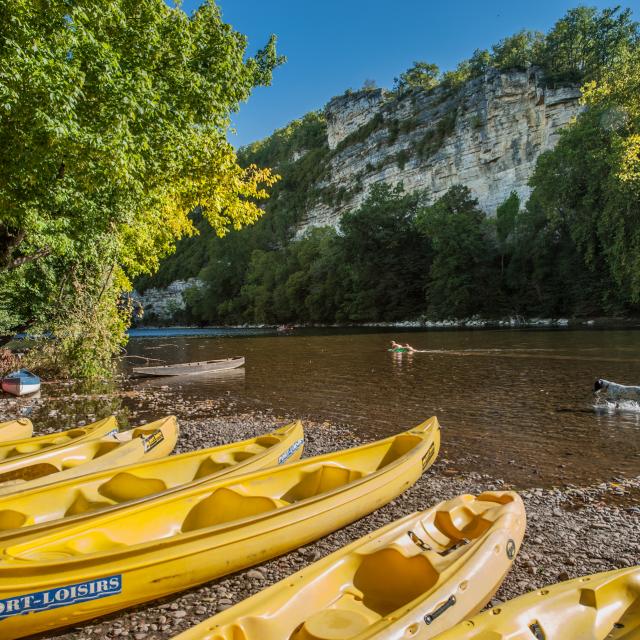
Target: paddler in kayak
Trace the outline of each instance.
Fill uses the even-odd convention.
[[[404,345],[398,343],[391,339],[391,348],[388,350],[395,353],[413,353],[417,351],[410,345],[408,343]]]

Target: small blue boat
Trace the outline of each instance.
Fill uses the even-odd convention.
[[[26,369],[22,369],[13,372],[2,378],[1,385],[3,392],[17,396],[22,396],[31,394],[40,390],[40,378]]]

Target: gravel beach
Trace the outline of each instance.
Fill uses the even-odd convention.
[[[159,601],[127,610],[77,627],[39,636],[59,640],[134,638],[138,640],[165,640],[266,587],[365,534],[413,511],[424,509],[440,501],[464,493],[476,494],[486,490],[514,488],[506,480],[475,472],[461,472],[457,468],[462,462],[445,458],[447,431],[443,424],[443,451],[435,464],[409,491],[374,513],[314,543],[263,564]],[[530,488],[520,491],[527,509],[528,525],[523,545],[511,571],[491,604],[511,598],[544,585],[590,573],[640,564],[640,476],[625,479],[619,478],[594,486],[551,488]],[[266,412],[224,414],[214,408],[186,402],[176,407],[175,400],[170,405],[178,415],[181,433],[176,453],[255,436],[287,422],[289,417]],[[347,427],[322,422],[304,421],[306,438],[304,457],[360,444],[364,440]],[[161,393],[149,392],[140,399],[139,406],[160,414],[164,404]],[[0,419],[13,413],[18,405],[5,401],[0,406]],[[40,413],[46,406],[49,415],[59,409],[48,409],[46,401],[37,401]]]

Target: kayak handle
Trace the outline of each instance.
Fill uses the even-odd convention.
[[[429,625],[437,618],[441,615],[447,610],[456,604],[456,599],[454,595],[451,595],[446,602],[436,609],[431,613],[424,616],[424,620],[427,625]]]

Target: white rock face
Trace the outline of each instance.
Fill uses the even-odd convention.
[[[144,311],[143,317],[153,316],[162,321],[171,320],[176,312],[185,308],[184,292],[189,289],[194,288],[202,288],[205,284],[197,278],[190,278],[186,280],[177,280],[173,282],[165,288],[153,288],[147,289],[142,295],[135,292],[133,297],[142,307]]]
[[[325,109],[325,114],[328,124],[328,143],[330,149],[335,149],[338,144],[350,134],[354,132],[374,117],[379,111],[384,101],[384,93],[382,89],[375,89],[371,90],[364,90],[335,97],[328,103]]]
[[[383,182],[392,185],[402,182],[406,191],[427,190],[429,201],[435,201],[456,183],[466,185],[478,200],[481,208],[490,216],[513,190],[526,202],[530,192],[528,182],[540,153],[555,147],[560,130],[572,121],[582,108],[579,103],[580,91],[578,87],[546,88],[541,73],[533,68],[527,71],[500,72],[492,69],[484,77],[471,80],[455,94],[448,94],[442,87],[430,93],[415,92],[398,99],[380,90],[351,93],[331,100],[325,110],[328,128],[328,145],[334,150],[329,177],[320,187],[351,190],[351,198],[339,205],[315,204],[304,215],[298,231],[301,236],[309,227],[327,225],[337,226],[343,213],[360,206],[372,184]],[[447,135],[431,152],[424,153],[424,136],[437,129],[439,122]],[[362,140],[346,139],[377,116],[381,124]],[[442,126],[449,117],[449,126]]]

